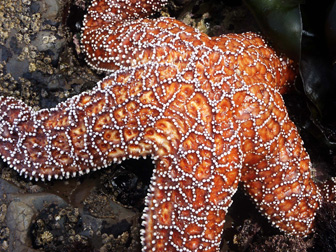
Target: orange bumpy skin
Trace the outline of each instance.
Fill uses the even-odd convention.
[[[143,217],[145,229],[142,234],[143,251],[218,251],[227,210],[240,181],[262,213],[276,226],[288,234],[304,236],[311,232],[316,211],[320,206],[323,198],[333,200],[334,186],[331,182],[322,190],[315,185],[310,174],[310,160],[295,126],[289,119],[280,92],[295,76],[291,60],[277,56],[258,35],[250,33],[224,35],[220,37],[211,38],[172,18],[144,19],[146,15],[158,10],[164,5],[166,1],[152,0],[133,1],[119,0],[93,1],[85,19],[82,37],[83,49],[87,54],[87,62],[95,68],[110,71],[111,75],[103,80],[92,90],[70,98],[53,109],[36,111],[21,102],[9,97],[0,97],[0,152],[3,159],[21,174],[35,179],[67,178],[89,172],[129,158],[151,155],[156,164],[147,198]]]

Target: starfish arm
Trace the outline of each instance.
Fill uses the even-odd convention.
[[[208,99],[202,93],[197,93],[186,105],[185,109],[180,105],[176,104],[171,120],[179,125],[183,122],[187,122],[188,127],[178,127],[178,131],[181,136],[179,141],[180,143],[173,152],[160,156],[156,163],[156,168],[153,175],[148,195],[146,199],[146,207],[144,212],[143,251],[218,251],[227,211],[232,202],[231,198],[236,191],[241,174],[241,162],[238,136],[235,132],[237,126],[229,118],[226,123],[211,128],[213,117],[212,110],[208,103]],[[181,116],[181,121],[175,120]],[[188,118],[192,115],[192,119]]]
[[[336,204],[336,177],[333,177],[329,180],[328,180],[318,186],[322,189],[321,190],[322,196],[324,201],[326,202],[330,202],[331,203]]]
[[[81,40],[83,50],[87,56],[86,60],[89,65],[99,70],[110,71],[127,66],[133,66],[153,60],[164,62],[168,62],[167,58],[174,60],[185,54],[183,50],[178,50],[178,44],[180,48],[186,44],[183,39],[186,33],[190,32],[195,33],[195,30],[179,21],[169,18],[161,18],[153,20],[143,18],[165,6],[167,1],[149,0],[137,1],[135,5],[130,6],[126,5],[121,1],[107,0],[94,1],[88,10],[88,14],[84,18]],[[177,32],[184,31],[181,38]],[[166,53],[171,52],[169,55]]]
[[[313,181],[310,172],[311,165],[310,160],[295,126],[288,117],[283,100],[279,92],[268,90],[264,85],[256,84],[250,90],[244,99],[253,99],[252,109],[250,118],[242,123],[242,147],[244,154],[244,167],[242,170],[242,181],[246,190],[269,220],[276,226],[287,233],[295,235],[304,236],[311,232],[316,211],[320,207],[322,199],[320,190]],[[254,114],[258,110],[258,115]]]
[[[180,66],[180,70],[185,66],[184,62],[190,57],[195,47],[203,46],[212,47],[213,43],[209,37],[201,33],[179,21],[171,18],[162,17],[154,20],[148,19],[140,19],[128,21],[124,21],[117,24],[106,23],[98,27],[91,27],[87,24],[84,28],[81,42],[83,50],[87,56],[86,59],[87,63],[94,68],[105,71],[112,71],[121,67],[136,66],[150,61],[154,61],[164,63],[173,63]]]
[[[87,11],[87,14],[84,22],[84,26],[88,26],[97,28],[105,25],[111,23],[117,23],[121,21],[128,21],[145,17],[147,17],[154,13],[158,11],[167,4],[168,0],[145,0],[135,1],[133,0],[125,2],[126,1],[110,0],[92,0],[90,5]]]
[[[163,104],[157,101],[154,84],[156,81],[157,63],[135,69],[124,69],[116,72],[101,82],[92,90],[73,97],[51,109],[46,109],[35,111],[20,101],[10,97],[0,97],[0,154],[7,163],[21,174],[27,177],[45,179],[69,177],[105,167],[114,162],[119,162],[127,158],[144,156],[153,152],[153,146],[148,143],[145,136],[149,136],[164,110]],[[162,138],[162,143],[169,147],[169,141]]]
[[[213,152],[211,149],[211,142],[202,135],[198,133],[189,133],[187,138],[183,142],[182,146],[183,150],[173,155],[169,155],[161,157],[156,162],[156,168],[153,175],[148,195],[146,199],[146,207],[144,213],[144,223],[145,229],[142,234],[143,236],[143,251],[218,251],[221,240],[227,210],[233,200],[231,198],[236,191],[240,175],[240,164],[237,155],[237,144],[235,143],[236,148],[231,148],[230,158],[226,157],[228,162],[217,167],[214,167],[213,159]]]
[[[248,85],[258,82],[266,83],[271,87],[276,89],[283,93],[285,93],[296,78],[296,74],[295,63],[287,57],[280,57],[275,52],[265,41],[262,37],[257,34],[249,32],[239,34],[227,34],[211,38],[215,41],[215,45],[227,54],[227,58],[235,58],[232,62],[236,65],[229,68],[235,71],[230,74],[236,74],[242,81]]]

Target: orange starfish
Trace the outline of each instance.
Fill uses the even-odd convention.
[[[218,251],[227,210],[240,181],[262,213],[276,226],[288,234],[303,236],[312,231],[315,214],[324,197],[333,202],[335,193],[334,184],[330,183],[322,191],[313,181],[310,174],[310,160],[295,126],[289,119],[280,92],[296,77],[290,59],[278,57],[258,35],[250,33],[227,35],[211,38],[172,18],[144,19],[146,15],[162,7],[166,1],[152,0],[141,1],[95,0],[92,4],[85,19],[82,40],[88,63],[96,68],[113,72],[110,76],[99,82],[94,89],[71,98],[54,108],[37,111],[12,97],[0,97],[0,152],[3,159],[21,174],[37,179],[66,178],[87,173],[125,159],[151,155],[156,162],[143,216],[145,229],[142,235],[143,251]]]

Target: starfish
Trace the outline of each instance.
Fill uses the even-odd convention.
[[[67,178],[95,171],[126,159],[151,156],[156,165],[151,181],[143,215],[144,227],[142,234],[143,251],[218,251],[227,211],[240,182],[261,211],[273,225],[288,234],[306,237],[313,229],[315,215],[323,200],[334,202],[336,190],[332,181],[320,186],[314,183],[310,174],[311,162],[295,126],[289,118],[281,94],[295,78],[294,63],[287,58],[278,56],[259,35],[251,33],[224,35],[212,38],[172,18],[163,17],[153,20],[145,17],[165,6],[166,0],[142,0],[138,1],[116,0],[93,0],[84,21],[82,36],[83,51],[87,54],[87,61],[90,66],[111,73],[91,90],[73,97],[51,109],[34,110],[22,102],[13,98],[0,96],[0,154],[9,165],[25,177],[46,180]]]

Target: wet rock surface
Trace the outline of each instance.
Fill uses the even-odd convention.
[[[28,104],[37,108],[44,107],[52,107],[61,101],[72,95],[76,94],[75,90],[78,85],[83,85],[89,83],[91,88],[98,80],[85,65],[83,68],[78,62],[72,46],[73,40],[72,34],[65,24],[68,13],[66,6],[70,4],[70,1],[62,0],[26,1],[18,0],[2,1],[0,8],[0,48],[0,92],[4,95],[14,96],[21,99]]]
[[[105,193],[103,184],[98,182],[105,180],[111,176],[110,172],[117,172],[121,167],[110,168],[108,173],[101,172],[93,177],[84,176],[79,183],[77,179],[71,179],[67,181],[53,181],[49,183],[22,181],[14,184],[5,180],[21,180],[9,170],[2,172],[7,175],[6,179],[0,178],[0,189],[1,193],[0,202],[0,224],[1,230],[0,235],[0,251],[128,251],[140,251],[140,222],[141,210],[134,208],[130,205],[124,206],[114,201],[112,196]]]
[[[141,216],[153,166],[150,160],[125,162],[98,172],[65,181],[33,182],[21,177],[0,160],[0,251],[141,251],[140,236]],[[69,97],[91,88],[102,78],[102,74],[93,72],[84,62],[80,53],[79,40],[81,19],[86,7],[90,1],[48,0],[37,1],[25,0],[1,1],[0,8],[0,94],[13,96],[36,108],[52,107]],[[278,247],[288,251],[315,251],[310,237],[304,240],[286,237],[270,226],[267,221],[261,217],[248,198],[240,191],[236,196],[226,219],[226,229],[223,236],[222,251],[276,251]],[[172,0],[162,13],[166,15],[172,15],[210,35],[216,35],[232,32],[257,31],[257,27],[246,7],[239,1],[194,1]],[[329,224],[327,214],[334,216],[334,206],[329,206],[326,213],[322,211],[319,217]],[[322,245],[326,242],[321,234],[318,238]]]

